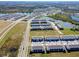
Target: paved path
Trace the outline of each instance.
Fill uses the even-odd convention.
[[[62,35],[63,34],[57,27],[54,23],[54,22],[47,21],[50,23],[51,23],[52,27],[60,34]]]
[[[18,57],[27,57],[28,55],[28,48],[30,44],[29,38],[30,34],[30,26],[31,20],[32,20],[36,17],[32,17],[34,18],[28,20],[27,23],[26,31],[25,32],[23,40],[21,43],[19,50]]]

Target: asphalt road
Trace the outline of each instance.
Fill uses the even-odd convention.
[[[19,50],[18,57],[27,57],[28,56],[28,52],[29,48],[28,50],[30,43],[29,39],[30,33],[30,26],[31,20],[32,20],[36,17],[34,17],[32,18],[27,21],[27,25],[26,30],[23,37],[23,41],[21,43]]]
[[[8,29],[4,31],[4,32],[0,37],[0,43],[1,43],[3,39],[12,28],[21,21],[25,19],[26,18],[28,17],[22,17],[22,18],[17,20],[13,22],[9,25],[7,27]],[[0,46],[1,48],[1,44]]]

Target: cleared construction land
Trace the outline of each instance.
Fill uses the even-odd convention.
[[[0,48],[0,56],[13,56],[11,57],[17,56],[18,50],[18,49],[23,38],[23,35],[27,25],[26,26],[26,22],[21,22],[18,24],[10,30],[4,38],[3,38],[1,43],[0,44],[1,45],[3,46]]]
[[[5,27],[11,23],[11,21],[0,20],[0,32],[3,28],[4,30],[4,26]]]
[[[0,20],[0,36],[4,31],[3,30],[11,23],[13,22],[10,21]]]

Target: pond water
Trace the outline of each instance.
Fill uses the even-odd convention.
[[[73,16],[71,16],[72,20],[78,21],[79,23],[79,17]]]

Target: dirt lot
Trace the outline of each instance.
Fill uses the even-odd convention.
[[[5,27],[11,23],[12,22],[8,21],[0,20],[0,31],[5,28]]]

